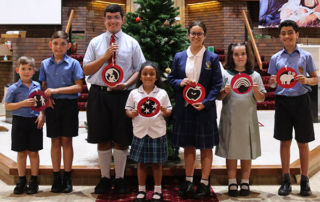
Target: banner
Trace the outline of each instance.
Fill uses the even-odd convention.
[[[268,27],[277,27],[282,21],[287,20],[292,20],[296,22],[299,27],[320,27],[320,7],[319,0],[260,0],[259,23],[259,28]]]

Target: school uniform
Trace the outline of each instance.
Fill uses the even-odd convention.
[[[43,136],[42,129],[38,129],[37,126],[36,120],[39,115],[39,112],[33,110],[29,107],[23,107],[12,111],[13,118],[12,123],[11,140],[11,148],[13,151],[20,152],[27,150],[30,151],[40,151],[43,147]],[[6,103],[16,103],[28,99],[29,95],[35,91],[41,89],[40,84],[32,80],[29,88],[19,79],[16,83],[12,84],[8,89],[5,100]]]
[[[219,94],[222,83],[222,79],[218,56],[217,55],[206,50],[203,48],[196,56],[192,55],[190,49],[177,53],[174,58],[171,69],[172,71],[168,78],[169,82],[175,91],[175,98],[176,104],[173,110],[173,117],[174,121],[172,142],[174,146],[181,147],[195,147],[198,149],[209,149],[218,144],[218,130],[216,120],[216,109],[215,100]],[[185,88],[180,86],[181,81],[186,77],[190,78],[201,84],[205,89],[206,96],[202,102],[205,106],[204,110],[198,111],[185,101],[183,95],[183,89]]]
[[[130,153],[130,158],[136,162],[145,163],[163,163],[167,161],[168,157],[168,151],[166,133],[166,122],[161,114],[161,109],[158,113],[151,117],[145,117],[139,114],[138,116],[132,119],[133,129],[134,136],[132,141]],[[153,90],[148,95],[144,90],[142,85],[137,89],[131,91],[126,104],[125,109],[129,110],[132,109],[137,109],[139,101],[146,97],[153,97],[159,101],[160,105],[166,107],[171,110],[172,108],[169,98],[165,90],[158,88],[156,85]]]
[[[224,98],[219,127],[219,144],[216,149],[216,155],[229,159],[235,159],[248,160],[255,159],[261,155],[260,137],[256,101],[252,90],[245,94],[238,94],[232,91]],[[249,71],[251,72],[246,72],[258,86],[260,92],[266,93],[260,74],[255,71]],[[223,72],[223,88],[226,85],[230,85],[232,78],[240,72],[229,70],[227,70]]]
[[[90,143],[102,143],[112,141],[121,145],[126,146],[130,144],[132,140],[132,127],[131,120],[126,116],[124,107],[130,91],[136,86],[132,85],[125,90],[109,91],[107,85],[103,82],[102,75],[104,67],[108,65],[108,61],[106,61],[97,72],[89,76],[87,82],[92,84],[89,92],[87,105],[88,136],[87,141]],[[123,82],[126,82],[132,75],[140,70],[140,66],[145,60],[141,49],[137,41],[133,38],[120,30],[119,32],[115,34],[115,40],[119,47],[118,51],[116,53],[116,64],[122,68],[123,72]],[[112,34],[108,30],[106,32],[92,39],[89,44],[83,62],[85,66],[103,56],[109,47]]]
[[[54,108],[48,107],[45,112],[46,116],[47,132],[47,136],[53,138],[64,136],[65,137],[73,137],[78,136],[78,128],[79,124],[78,117],[79,111],[77,103],[80,93],[75,93],[73,94],[57,94],[51,95],[55,103]],[[47,83],[47,88],[58,88],[71,86],[75,84],[75,81],[83,79],[84,77],[83,71],[79,62],[76,60],[66,55],[57,64],[53,56],[42,61],[41,64],[40,71],[39,80]]]
[[[292,129],[295,128],[295,138],[297,142],[304,143],[310,142],[314,140],[314,133],[312,117],[310,105],[310,99],[308,93],[311,92],[311,86],[297,82],[295,86],[291,88],[283,88],[278,85],[275,92],[276,96],[275,101],[275,115],[274,138],[282,141],[291,140],[292,138]],[[268,73],[275,76],[279,70],[287,66],[293,68],[298,74],[302,74],[307,77],[316,70],[311,54],[305,51],[300,48],[296,47],[294,51],[290,54],[284,49],[273,55],[270,61]]]

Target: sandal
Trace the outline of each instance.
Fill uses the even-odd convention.
[[[140,193],[141,194],[145,196],[142,198],[137,198],[136,197],[135,202],[145,202],[146,200],[146,192],[142,191],[140,191],[137,193],[137,197]]]
[[[152,196],[151,202],[162,202],[163,200],[163,194],[162,193],[154,192]],[[154,198],[155,194],[156,195],[161,197],[158,199]]]
[[[230,184],[228,187],[228,195],[233,197],[237,197],[239,195],[238,188],[238,184]],[[236,186],[237,189],[233,190],[229,189],[232,187],[230,186]]]

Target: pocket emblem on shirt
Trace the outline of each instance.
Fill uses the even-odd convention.
[[[300,74],[303,74],[304,70],[305,69],[301,66],[299,66],[298,70]]]
[[[211,69],[211,61],[207,61],[206,64],[206,69],[209,70]]]

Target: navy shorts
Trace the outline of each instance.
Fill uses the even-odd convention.
[[[45,110],[46,115],[47,137],[53,138],[62,137],[73,137],[78,136],[79,121],[78,119],[79,111],[77,101],[79,100],[75,99],[54,99],[55,104],[54,105],[54,109],[53,109],[49,107]]]
[[[167,161],[168,159],[168,144],[166,136],[164,136],[157,138],[153,139],[147,135],[142,138],[141,139],[134,136],[132,141],[129,158],[139,163],[155,163],[153,164],[161,163],[161,164]]]
[[[130,91],[107,91],[106,87],[96,86],[98,85],[92,85],[89,92],[87,106],[88,137],[87,140],[90,143],[98,143],[113,142],[119,144],[123,146],[127,146],[131,144],[133,134],[132,123],[131,119],[126,116],[125,109],[125,105]]]
[[[293,139],[292,138],[293,127],[295,131],[295,138],[297,142],[302,143],[307,143],[313,141],[315,138],[311,111],[309,93],[299,96],[283,96],[277,95],[275,101],[275,119],[274,134],[274,138],[281,141],[285,141]]]
[[[12,142],[11,147],[12,150],[17,152],[21,152],[26,150],[34,152],[38,151],[43,149],[43,134],[42,129],[38,129],[37,127],[37,123],[35,123],[35,122],[37,118],[35,117],[29,118],[31,117],[25,117],[17,116],[13,115],[12,125],[11,138]]]

